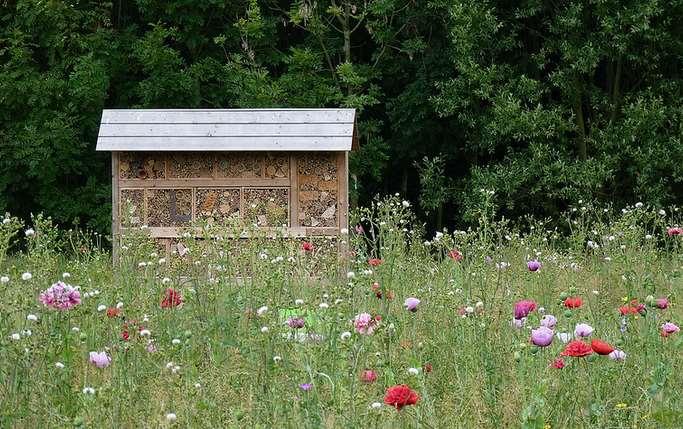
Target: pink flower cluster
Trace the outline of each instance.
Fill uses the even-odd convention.
[[[353,322],[356,332],[362,335],[372,335],[377,326],[379,322],[378,317],[373,318],[371,314],[367,313],[361,313],[356,315]]]
[[[58,281],[39,295],[39,300],[44,306],[59,310],[67,310],[81,303],[80,292],[72,286],[60,281]]]

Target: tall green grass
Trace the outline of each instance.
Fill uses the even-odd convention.
[[[190,250],[186,256],[164,255],[140,228],[123,237],[118,268],[112,271],[111,255],[95,240],[77,231],[59,231],[43,216],[33,220],[34,234],[24,238],[25,227],[16,218],[3,224],[0,275],[10,277],[0,288],[0,427],[368,427],[473,428],[527,427],[676,428],[683,426],[683,332],[662,338],[659,327],[666,321],[683,323],[680,303],[683,265],[682,236],[667,236],[667,228],[681,221],[677,210],[631,207],[622,212],[585,205],[569,211],[566,219],[495,221],[483,211],[481,226],[472,230],[425,234],[400,199],[391,196],[353,214],[353,225],[363,225],[363,233],[353,230],[336,242],[317,238],[314,252],[301,251],[301,241],[259,237],[238,243],[220,238],[223,229],[204,225],[204,240],[181,239]],[[514,302],[530,298],[559,319],[556,332],[573,332],[576,323],[585,322],[596,328],[593,335],[628,353],[624,363],[604,357],[566,358],[563,370],[549,366],[565,347],[556,337],[550,347],[539,349],[529,344],[530,328],[539,326],[539,311],[532,313],[521,330],[511,326]],[[38,294],[59,279],[80,287],[82,304],[64,313],[48,309],[38,302]],[[420,395],[419,403],[399,411],[386,404],[374,409],[372,403],[382,403],[387,386],[406,383]],[[664,311],[648,306],[645,315],[629,315],[624,320],[617,308],[634,299],[644,302],[650,297],[668,297],[672,305]],[[357,334],[350,320],[363,311],[382,317],[377,330],[370,337]],[[162,309],[159,304],[169,286],[181,292],[185,303],[179,308]],[[108,368],[97,368],[88,362],[88,352],[105,350],[113,360]],[[299,342],[284,320],[294,313],[307,317]],[[583,297],[582,308],[567,311],[560,298],[566,295]],[[360,373],[367,368],[376,371],[380,378],[372,384],[361,383]],[[405,311],[403,301],[412,296],[422,300],[416,312]],[[4,256],[14,238],[21,238],[25,250]],[[115,308],[121,302],[121,316],[111,318],[97,307]],[[525,263],[533,258],[543,262],[540,272],[530,272]],[[446,254],[456,248],[464,257],[457,263]],[[382,258],[378,267],[368,265],[369,258]],[[302,382],[314,385],[308,392],[299,387]],[[128,342],[121,338],[123,330],[130,332]],[[24,272],[31,272],[31,280],[21,280]]]

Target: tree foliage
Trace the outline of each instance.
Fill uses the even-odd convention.
[[[365,202],[375,193],[398,191],[421,202],[426,211],[442,213],[444,223],[474,221],[481,189],[494,189],[499,213],[551,215],[581,197],[629,203],[637,199],[659,204],[679,202],[683,196],[683,105],[681,71],[683,67],[683,1],[675,0],[520,1],[462,0],[331,0],[313,1],[241,0],[237,1],[143,0],[128,2],[5,0],[0,17],[0,208],[27,217],[30,211],[47,211],[59,222],[79,221],[101,230],[108,229],[110,189],[108,156],[93,152],[102,108],[138,107],[356,107],[362,148],[351,157],[353,202]],[[445,176],[428,184],[443,183],[444,189],[426,190],[417,159],[439,159]]]

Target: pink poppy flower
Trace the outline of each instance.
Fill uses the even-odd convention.
[[[421,301],[419,299],[412,297],[410,297],[405,300],[404,305],[407,311],[416,312],[419,305]]]
[[[89,354],[89,362],[99,368],[105,368],[109,366],[111,362],[111,358],[108,356],[106,352],[99,352],[91,351]]]
[[[553,330],[544,326],[541,326],[537,329],[533,329],[531,332],[531,343],[539,347],[544,347],[549,346],[552,342],[554,335]]]

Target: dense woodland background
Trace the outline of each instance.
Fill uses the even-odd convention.
[[[683,0],[582,1],[392,0],[247,1],[237,0],[127,0],[113,1],[0,0],[0,210],[23,216],[43,211],[65,225],[74,222],[106,232],[109,228],[111,191],[109,157],[94,150],[102,108],[245,107],[354,107],[360,112],[361,150],[353,155],[351,185],[355,203],[364,204],[377,193],[400,192],[417,203],[424,220],[435,226],[473,223],[484,198],[490,198],[499,214],[553,216],[581,198],[613,202],[617,206],[639,200],[662,206],[683,201]],[[493,197],[480,189],[495,190]]]

